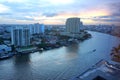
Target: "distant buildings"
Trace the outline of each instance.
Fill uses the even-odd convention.
[[[36,24],[30,24],[29,26],[31,35],[32,34],[44,34],[45,31],[44,24],[34,23]]]
[[[30,28],[29,30],[28,26],[14,26],[16,27],[12,27],[11,32],[11,36],[12,44],[16,46],[21,46],[19,47],[23,46],[27,46],[30,45]]]

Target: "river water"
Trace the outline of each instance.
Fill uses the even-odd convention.
[[[112,48],[113,47],[119,43],[120,39],[116,37],[109,35],[101,33],[95,32],[88,32],[92,34],[92,38],[80,43],[81,44],[72,45],[68,47],[63,47],[56,49],[51,50],[42,52],[37,52],[20,56],[15,56],[12,58],[5,60],[0,61],[0,80],[60,80],[67,79],[67,80],[80,74],[102,59],[109,60],[110,60],[110,52]],[[95,49],[97,50],[94,52],[91,51]]]

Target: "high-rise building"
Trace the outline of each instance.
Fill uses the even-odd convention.
[[[33,34],[41,34],[42,33],[43,34],[45,30],[44,29],[44,25],[42,24],[37,23],[29,25],[30,29],[30,33]]]
[[[80,22],[80,18],[68,18],[66,22],[66,32],[75,33],[79,33],[80,29],[80,26],[82,26],[82,22]]]
[[[84,32],[80,32],[81,29],[82,31],[83,24],[80,20],[80,18],[74,17],[72,18],[68,18],[66,21],[66,31],[65,32],[61,32],[60,34],[66,36],[68,36],[74,38],[80,38],[84,36],[86,34]]]
[[[26,26],[14,26],[13,28],[12,26],[11,32],[11,36],[12,44],[16,46],[21,46],[19,47],[23,46],[27,46],[30,45],[30,29]]]

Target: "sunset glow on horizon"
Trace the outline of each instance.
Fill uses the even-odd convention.
[[[119,10],[120,10],[119,6],[120,0],[115,1],[111,0],[100,0],[102,1],[94,0],[89,0],[91,1],[83,0],[63,0],[30,0],[19,0],[21,1],[13,0],[0,0],[0,24],[25,24],[38,23],[36,22],[47,24],[62,24],[64,25],[67,18],[72,17],[77,17],[81,18],[81,22],[82,20],[84,24],[110,24],[119,25],[120,19],[120,15]]]

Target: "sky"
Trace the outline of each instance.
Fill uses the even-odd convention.
[[[30,24],[35,23],[52,24],[65,24],[66,19],[72,17],[79,17],[83,23],[83,24],[88,25],[101,24],[105,24],[112,25],[112,24],[116,25],[120,25],[120,4],[120,0],[0,0],[0,24]]]

